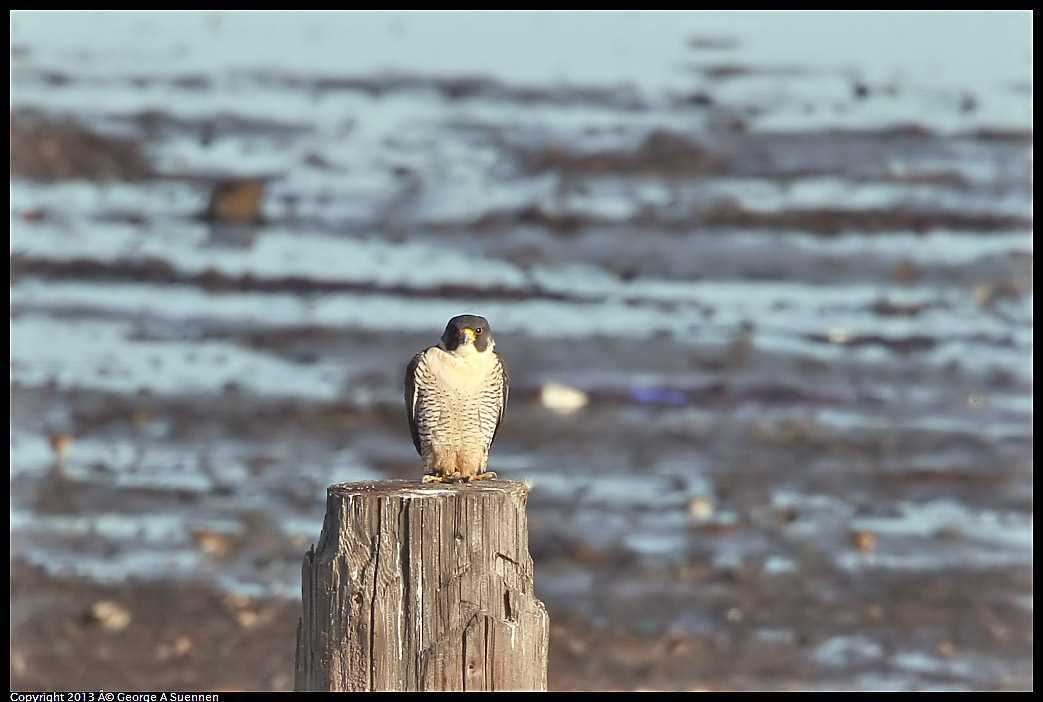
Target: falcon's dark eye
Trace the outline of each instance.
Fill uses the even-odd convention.
[[[482,332],[483,331],[481,327],[478,327],[474,329],[474,331],[476,335],[480,335]]]

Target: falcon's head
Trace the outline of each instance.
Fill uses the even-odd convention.
[[[468,355],[472,353],[482,353],[491,352],[495,345],[488,322],[484,317],[473,315],[462,315],[451,318],[441,338],[441,344],[446,351],[458,355]]]

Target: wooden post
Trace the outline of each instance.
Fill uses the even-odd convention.
[[[328,488],[327,510],[319,542],[304,557],[302,584],[303,614],[298,628],[295,681],[297,691],[546,690],[549,619],[544,605],[535,597],[525,509],[528,491],[522,483],[493,479],[473,483],[448,485],[401,480],[338,484]]]

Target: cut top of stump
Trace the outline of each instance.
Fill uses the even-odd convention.
[[[328,486],[327,496],[340,498],[365,495],[376,496],[389,496],[409,498],[415,497],[419,498],[451,495],[463,492],[504,492],[515,493],[526,501],[529,490],[524,483],[500,479],[488,479],[468,482],[446,483],[399,479],[392,480],[375,480],[335,484]]]

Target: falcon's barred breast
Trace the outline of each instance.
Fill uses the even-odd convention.
[[[414,444],[425,464],[425,480],[469,480],[496,476],[487,470],[489,450],[501,423],[508,396],[508,373],[502,357],[494,350],[495,344],[487,319],[474,315],[461,315],[450,320],[438,344],[415,355],[407,368],[405,380],[405,400],[408,420]]]

